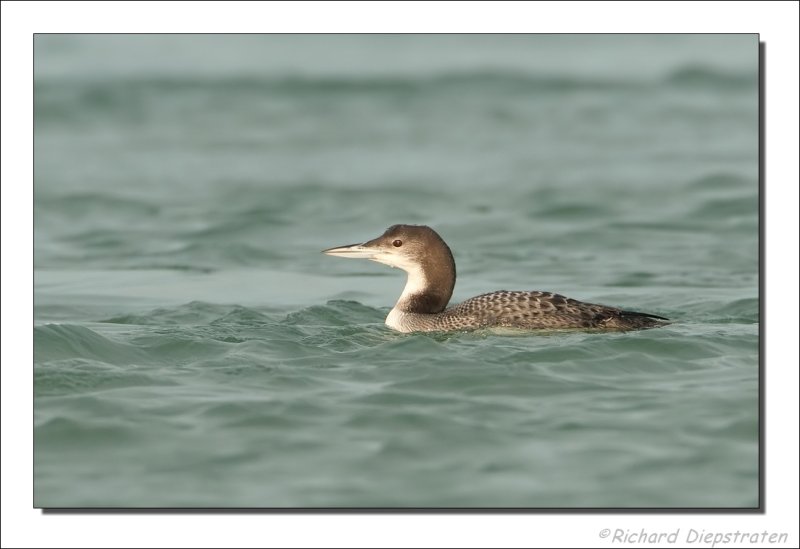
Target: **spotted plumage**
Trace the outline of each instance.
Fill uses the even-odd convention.
[[[662,325],[667,319],[654,315],[623,310],[596,304],[586,303],[549,292],[533,291],[496,291],[471,298],[442,312],[433,314],[405,313],[403,324],[414,331],[455,331],[485,328],[512,328],[532,330],[550,330],[571,329],[594,330],[625,330],[647,328]]]
[[[363,244],[332,248],[323,252],[342,257],[364,258],[404,269],[408,274],[407,284],[400,298],[385,321],[388,326],[401,332],[428,331],[462,331],[486,328],[513,328],[527,330],[552,330],[569,329],[615,331],[657,327],[665,324],[667,319],[659,316],[579,301],[555,293],[538,291],[498,291],[480,295],[448,308],[447,304],[452,294],[456,278],[455,265],[450,249],[436,232],[426,226],[394,225],[379,237]]]

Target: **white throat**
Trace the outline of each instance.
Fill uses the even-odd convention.
[[[405,325],[405,319],[407,315],[403,310],[403,305],[411,296],[422,293],[427,287],[427,280],[423,271],[419,265],[415,264],[411,265],[403,265],[402,267],[408,274],[406,284],[401,295],[395,305],[386,318],[385,324],[396,331],[405,332],[413,331]]]
[[[419,265],[414,265],[413,268],[405,270],[408,274],[406,284],[400,297],[397,303],[399,304],[413,295],[423,293],[427,288],[427,280],[423,271]]]

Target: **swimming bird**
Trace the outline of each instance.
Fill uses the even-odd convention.
[[[404,290],[384,322],[388,327],[401,332],[466,331],[484,328],[517,328],[525,330],[552,330],[569,329],[615,331],[648,328],[664,325],[669,319],[648,313],[634,312],[608,306],[583,302],[550,292],[536,291],[497,291],[476,296],[454,306],[446,308],[454,290],[456,278],[456,266],[450,249],[441,236],[428,226],[399,224],[388,228],[381,236],[363,243],[325,249],[322,253],[337,257],[366,259],[404,270],[408,275]]]

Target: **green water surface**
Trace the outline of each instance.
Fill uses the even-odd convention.
[[[759,387],[757,45],[755,35],[429,36],[37,35],[35,45],[35,506],[48,507],[757,507]],[[630,333],[398,334],[382,324],[404,284],[403,273],[374,263],[337,260],[318,251],[372,238],[394,223],[427,223],[453,248],[459,275],[453,302],[492,290],[543,290],[669,317],[675,322],[664,328]]]

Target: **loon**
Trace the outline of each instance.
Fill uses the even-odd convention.
[[[450,248],[436,232],[428,226],[399,224],[389,227],[381,236],[363,243],[329,248],[321,252],[336,257],[367,259],[404,270],[408,275],[404,290],[385,320],[386,326],[400,332],[467,331],[485,328],[517,328],[525,330],[554,330],[567,329],[615,331],[649,328],[665,325],[669,319],[651,314],[624,310],[607,306],[583,302],[550,292],[536,291],[498,291],[479,295],[447,309],[456,282],[456,267]]]

